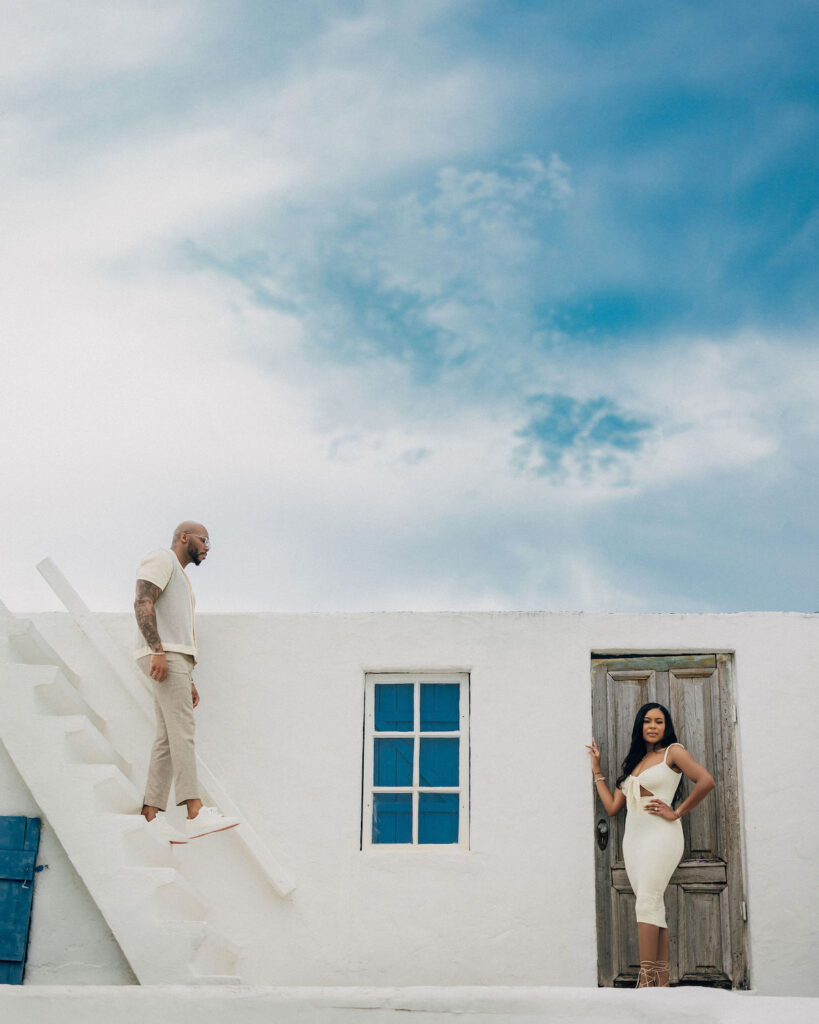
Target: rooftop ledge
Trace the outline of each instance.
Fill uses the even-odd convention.
[[[498,1024],[572,1021],[593,1024],[627,1024],[662,1020],[666,1024],[764,1024],[785,1019],[790,1024],[814,1024],[819,1018],[819,998],[777,997],[693,987],[636,991],[632,990],[540,987],[342,987],[50,986],[0,986],[0,1016],[5,1024],[90,1024],[115,1020],[120,1024],[135,1024],[154,1019],[167,1024],[185,1024],[193,1019],[202,1024],[273,1024],[406,1024],[408,1011],[419,1024]]]

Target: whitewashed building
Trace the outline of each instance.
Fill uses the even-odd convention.
[[[509,1015],[531,1005],[520,992],[580,991],[597,1000],[597,987],[628,984],[636,961],[636,933],[619,852],[619,826],[596,805],[585,746],[594,730],[613,775],[635,708],[647,698],[670,704],[680,738],[715,774],[719,787],[688,820],[686,855],[668,894],[674,980],[751,990],[754,996],[715,996],[761,1006],[764,997],[819,997],[819,891],[815,877],[819,822],[810,798],[815,770],[816,661],[819,616],[802,614],[395,613],[320,615],[249,614],[198,616],[198,746],[208,798],[242,813],[241,829],[172,848],[148,835],[137,813],[152,735],[150,700],[128,654],[134,633],[131,615],[91,616],[52,566],[52,581],[71,611],[0,618],[0,815],[40,816],[43,828],[36,880],[25,987],[37,989],[40,1019],[48,1019],[48,986],[225,985],[320,990],[398,990],[510,992]],[[11,1003],[28,1020],[31,992],[16,992]],[[80,988],[71,990],[78,1017],[86,1011]],[[675,989],[678,1000],[705,997]]]

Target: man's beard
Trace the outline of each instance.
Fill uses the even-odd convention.
[[[201,563],[201,555],[197,547],[193,542],[189,542],[187,553],[193,564],[198,565]]]

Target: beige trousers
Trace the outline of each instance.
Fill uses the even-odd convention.
[[[145,805],[165,810],[173,780],[177,806],[199,797],[194,740],[195,726],[192,693],[192,674],[195,660],[189,655],[167,651],[168,671],[166,679],[160,683],[151,678],[156,716],[156,737],[152,748],[144,801]],[[138,659],[139,668],[150,678],[150,655]]]

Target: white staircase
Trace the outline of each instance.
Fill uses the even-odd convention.
[[[29,622],[12,616],[0,603],[0,739],[107,922],[140,984],[240,984],[236,968],[238,950],[207,923],[208,901],[191,887],[180,871],[182,854],[153,832],[139,813],[142,797],[129,777],[131,769],[106,737],[104,718],[88,705],[76,688],[77,678]]]

